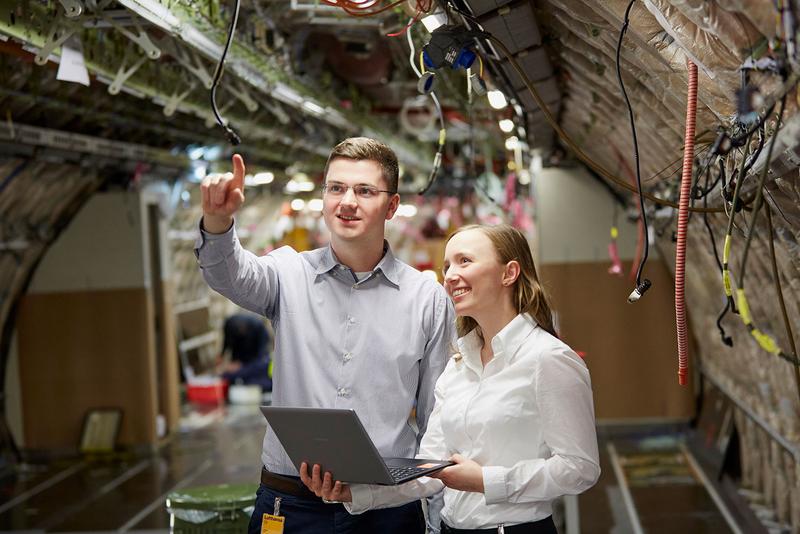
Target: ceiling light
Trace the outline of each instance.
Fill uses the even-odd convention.
[[[507,138],[505,142],[505,148],[508,150],[515,150],[519,145],[519,140],[516,136],[512,136],[512,137]]]
[[[320,115],[324,113],[325,109],[314,102],[310,101],[304,101],[302,104],[302,108],[307,111],[315,115]]]
[[[514,123],[512,120],[508,119],[504,119],[499,121],[499,126],[502,131],[506,133],[510,133],[513,129],[514,127]]]
[[[491,106],[495,109],[501,109],[505,108],[508,104],[505,96],[503,92],[498,90],[492,90],[487,93],[487,97]]]
[[[290,205],[292,210],[297,211],[302,211],[306,204],[304,200],[299,198],[296,198],[292,200]]]
[[[250,186],[256,186],[268,184],[274,181],[274,174],[271,172],[261,172],[254,175],[245,175],[245,185]]]
[[[311,199],[307,204],[308,209],[315,212],[321,212],[323,208],[323,203],[322,199],[318,198],[314,198],[316,199]]]

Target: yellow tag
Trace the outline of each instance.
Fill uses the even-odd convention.
[[[285,517],[264,513],[263,516],[261,530],[261,534],[283,534],[284,528]]]

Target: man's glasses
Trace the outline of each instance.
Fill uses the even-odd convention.
[[[323,193],[332,197],[341,197],[345,195],[348,189],[352,188],[356,197],[360,199],[371,199],[377,197],[379,193],[384,193],[395,194],[395,191],[380,190],[373,186],[364,184],[360,184],[351,186],[338,182],[325,182],[322,187]]]

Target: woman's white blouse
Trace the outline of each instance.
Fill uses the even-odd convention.
[[[435,388],[435,404],[418,454],[420,458],[446,459],[456,452],[481,464],[483,472],[484,494],[447,489],[438,479],[423,477],[399,486],[351,485],[353,502],[345,506],[355,515],[370,509],[394,506],[436,493],[444,487],[444,506],[440,516],[449,525],[456,528],[479,529],[539,520],[551,515],[551,500],[562,495],[579,493],[594,485],[600,473],[590,377],[586,365],[568,346],[538,326],[530,315],[517,316],[491,340],[494,358],[484,367],[480,359],[481,340],[474,331],[458,340],[459,353],[449,361]]]

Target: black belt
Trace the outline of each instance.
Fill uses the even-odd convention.
[[[539,533],[544,534],[557,533],[551,516],[538,521],[512,525],[504,526],[502,531],[497,527],[486,529],[458,529],[449,526],[442,521],[441,524],[441,534],[496,534],[501,531],[507,534],[528,534]]]
[[[262,467],[261,476],[261,484],[271,489],[296,497],[322,502],[321,498],[317,496],[303,484],[299,477],[284,475],[280,475],[270,472],[264,467]]]

